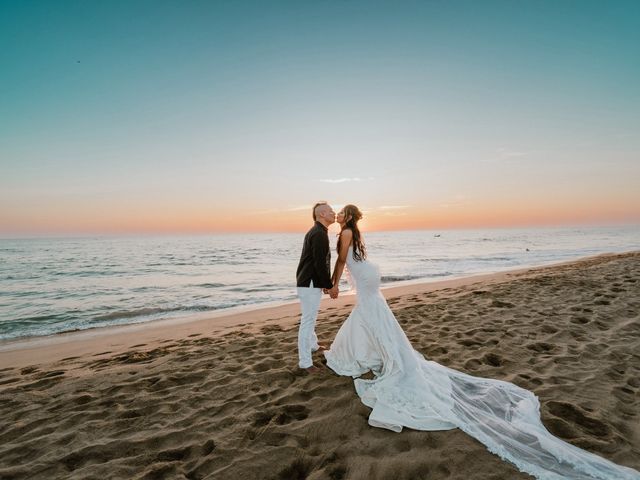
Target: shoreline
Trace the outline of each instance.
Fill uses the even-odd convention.
[[[67,335],[92,331],[100,331],[138,325],[149,325],[164,324],[171,322],[179,324],[196,320],[231,315],[242,312],[285,305],[298,302],[294,287],[287,289],[282,286],[281,293],[290,292],[279,299],[262,301],[257,303],[242,303],[232,306],[213,307],[203,310],[196,309],[168,310],[163,313],[141,313],[130,315],[126,310],[122,312],[123,316],[115,317],[109,322],[98,322],[92,324],[95,319],[103,316],[97,311],[89,322],[83,325],[52,324],[52,328],[48,328],[46,323],[43,332],[26,332],[20,335],[0,338],[0,352],[6,349],[13,349],[12,345],[18,343],[25,343],[43,339],[55,338],[60,335]],[[635,245],[628,250],[597,251],[588,253],[582,252],[573,252],[552,260],[539,261],[529,258],[527,263],[505,266],[486,266],[480,270],[457,273],[434,274],[430,276],[389,281],[381,283],[381,290],[393,289],[420,284],[428,284],[481,275],[517,271],[524,269],[539,268],[596,257],[600,255],[614,255],[640,251],[640,245]],[[148,307],[144,308],[137,306],[138,310],[164,310],[159,308]],[[351,290],[345,290],[341,296],[353,294]],[[216,296],[215,291],[209,295]]]
[[[218,336],[245,327],[253,331],[270,324],[290,327],[296,325],[299,318],[299,300],[275,302],[240,306],[214,311],[183,315],[171,318],[121,325],[112,325],[81,330],[66,331],[44,336],[34,336],[0,341],[0,368],[14,367],[53,362],[68,357],[81,356],[103,352],[107,355],[120,353],[136,345],[126,346],[132,343],[139,345],[203,334]],[[510,281],[511,277],[544,269],[585,262],[596,259],[640,252],[638,249],[626,252],[607,252],[539,265],[515,267],[511,269],[427,281],[423,279],[411,280],[380,288],[387,301],[395,298],[463,287],[478,283],[501,283]],[[349,291],[337,299],[322,298],[319,315],[328,310],[351,308],[355,303],[355,294]]]

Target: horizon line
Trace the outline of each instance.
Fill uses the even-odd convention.
[[[259,235],[290,234],[303,233],[306,229],[281,230],[215,230],[205,231],[175,230],[142,231],[90,232],[38,232],[30,233],[22,232],[8,233],[0,232],[0,240],[10,239],[14,240],[25,239],[67,238],[137,236],[196,236],[219,235]],[[435,228],[437,227],[381,229],[364,230],[365,233],[406,232],[432,231],[489,230],[545,229],[623,227],[640,227],[640,220],[625,222],[589,223],[551,224],[506,225],[498,226],[468,226]],[[332,224],[328,229],[333,230],[337,224]]]

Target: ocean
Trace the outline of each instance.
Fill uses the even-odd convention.
[[[114,325],[145,322],[234,307],[295,300],[295,274],[305,231],[294,234],[241,234],[153,236],[97,236],[93,237],[0,239],[0,340],[49,335],[61,332]],[[369,259],[381,265],[383,287],[406,282],[428,281],[558,262],[600,253],[640,250],[640,226],[607,227],[447,230],[433,230],[365,233]],[[335,252],[337,226],[331,226],[332,265],[337,256]],[[349,289],[343,274],[342,291]]]

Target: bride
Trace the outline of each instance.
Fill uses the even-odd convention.
[[[323,352],[328,366],[339,375],[354,376],[355,388],[363,403],[372,409],[368,421],[370,425],[399,432],[405,427],[420,430],[446,430],[459,428],[482,443],[492,452],[512,463],[521,471],[545,480],[576,479],[639,480],[640,473],[633,469],[619,465],[574,446],[552,435],[541,422],[539,399],[531,392],[506,381],[477,377],[460,372],[426,359],[414,349],[389,308],[380,290],[380,274],[378,266],[368,261],[364,242],[357,225],[363,215],[355,205],[347,205],[338,213],[337,220],[341,227],[338,243],[338,256],[332,281],[337,286],[346,264],[349,281],[356,288],[357,304],[342,325],[329,349]],[[370,371],[374,379],[357,378]]]

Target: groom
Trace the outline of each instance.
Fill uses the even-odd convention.
[[[320,369],[312,364],[312,352],[319,350],[325,350],[324,346],[318,344],[317,337],[315,333],[315,325],[323,292],[330,294],[331,298],[338,298],[338,287],[332,285],[330,270],[330,254],[328,234],[328,226],[335,222],[336,216],[332,208],[325,202],[318,202],[313,206],[312,213],[315,222],[312,228],[305,235],[300,261],[296,273],[297,293],[301,303],[301,316],[298,339],[299,367],[311,373],[317,373]]]

